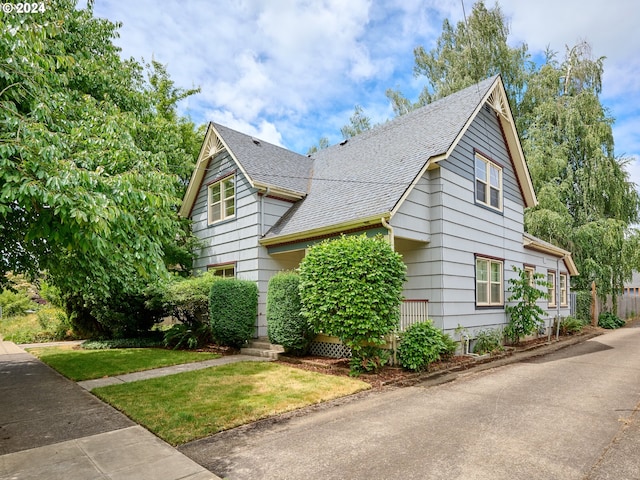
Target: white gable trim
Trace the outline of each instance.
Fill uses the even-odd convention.
[[[392,216],[397,212],[426,171],[437,167],[438,162],[449,157],[457,146],[484,105],[488,103],[498,114],[512,159],[517,178],[523,195],[526,207],[531,207],[537,205],[537,201],[529,172],[508,103],[506,93],[501,78],[497,77],[493,85],[487,92],[483,99],[479,102],[472,115],[456,137],[445,153],[429,158],[426,163],[391,211]]]

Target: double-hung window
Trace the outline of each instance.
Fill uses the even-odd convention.
[[[481,307],[486,306],[501,306],[504,304],[503,297],[503,262],[500,260],[480,257],[476,257],[476,305]]]
[[[211,224],[235,216],[235,175],[231,175],[209,185],[208,190],[208,223]]]
[[[565,307],[568,306],[568,281],[567,274],[562,273],[559,275],[560,285],[560,304]]]
[[[476,201],[481,204],[485,205],[496,210],[502,211],[503,203],[502,172],[502,168],[481,155],[476,153],[475,158],[475,175]]]
[[[556,290],[556,271],[548,271],[547,276],[547,281],[549,285],[548,288],[548,295],[549,299],[548,306],[551,307],[557,307]]]

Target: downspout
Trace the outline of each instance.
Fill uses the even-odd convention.
[[[556,260],[556,306],[557,310],[556,333],[556,341],[559,337],[560,321],[560,303],[561,299],[560,284],[560,272],[559,263],[560,259],[558,257]]]
[[[381,220],[382,225],[388,230],[389,234],[389,242],[391,247],[395,252],[394,237],[394,231],[392,226],[386,221],[385,217],[382,217]]]
[[[264,228],[265,217],[264,212],[264,197],[268,195],[270,191],[269,187],[267,187],[265,193],[260,196],[260,233],[261,237],[263,237],[265,233]]]

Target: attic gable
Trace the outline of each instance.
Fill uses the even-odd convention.
[[[212,122],[208,126],[196,165],[183,200],[179,215],[188,218],[201,186],[209,163],[215,156],[224,151],[228,152],[231,157],[247,180],[251,187],[262,193],[294,201],[299,200],[307,194],[308,181],[312,170],[312,160],[307,157]]]

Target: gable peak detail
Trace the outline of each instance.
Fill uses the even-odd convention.
[[[203,150],[204,155],[203,158],[210,158],[214,156],[218,153],[225,149],[225,147],[220,138],[216,135],[212,133],[207,140]]]

